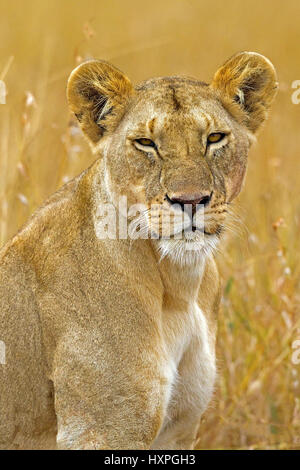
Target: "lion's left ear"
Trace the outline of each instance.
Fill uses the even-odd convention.
[[[230,58],[216,73],[211,86],[220,92],[220,96],[232,102],[235,107],[237,103],[245,116],[245,123],[251,132],[256,132],[267,117],[268,110],[277,92],[278,85],[275,68],[267,58],[257,53],[251,52],[241,52]]]
[[[68,81],[67,90],[67,96],[70,108],[75,114],[84,133],[88,138],[92,144],[96,144],[106,132],[113,131],[123,114],[127,101],[134,90],[128,78],[120,71],[109,63],[98,60],[90,60],[78,66],[71,74]]]

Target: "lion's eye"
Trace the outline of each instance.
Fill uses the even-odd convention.
[[[155,148],[156,146],[154,142],[150,139],[146,138],[139,138],[141,139],[136,139],[135,142],[140,145],[146,147],[151,147]]]
[[[219,132],[217,133],[212,133],[208,136],[207,140],[208,144],[215,143],[217,143],[221,141],[227,135],[224,133]]]

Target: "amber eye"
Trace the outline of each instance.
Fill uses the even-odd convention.
[[[207,141],[209,144],[213,143],[217,143],[221,141],[227,135],[224,133],[219,132],[217,133],[213,133],[208,136]]]
[[[136,139],[135,142],[140,145],[146,147],[151,147],[155,148],[156,146],[154,142],[150,139],[146,138],[142,138],[140,139]]]

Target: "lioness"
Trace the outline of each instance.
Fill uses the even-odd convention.
[[[273,65],[263,55],[243,51],[229,59],[216,73],[210,85],[191,78],[169,77],[150,79],[134,88],[127,77],[113,66],[103,61],[92,60],[79,65],[69,77],[67,93],[70,106],[98,158],[93,165],[53,195],[31,218],[21,230],[0,252],[0,338],[7,351],[0,367],[0,448],[133,449],[190,449],[194,445],[200,418],[212,396],[216,373],[215,356],[216,318],[220,297],[219,277],[214,258],[214,251],[225,229],[228,206],[240,191],[245,173],[248,151],[254,135],[264,121],[278,87]],[[106,222],[124,221],[126,214],[119,207],[120,196],[126,196],[128,205],[141,204],[149,210],[142,211],[139,218],[141,233],[148,229],[151,236],[122,237],[103,236],[103,204],[110,204]],[[162,236],[163,216],[172,214],[170,237]],[[184,225],[177,225],[175,214],[186,215]],[[204,223],[197,218],[198,211],[204,212]],[[185,205],[192,207],[192,212],[186,211]]]

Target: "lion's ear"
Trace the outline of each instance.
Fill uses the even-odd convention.
[[[129,80],[123,73],[113,66],[103,61],[95,60],[90,60],[78,66],[71,74],[68,81],[67,90],[67,96],[70,108],[75,114],[84,133],[93,144],[96,144],[105,133],[112,131],[122,117],[126,104],[133,90],[133,88]]]
[[[275,69],[271,62],[264,56],[253,52],[241,52],[230,58],[216,73],[211,86],[220,92],[221,97],[225,95],[225,99],[230,100],[234,105],[236,102],[245,114],[245,122],[248,128],[252,132],[256,132],[267,117],[268,110],[276,94],[278,86]]]

